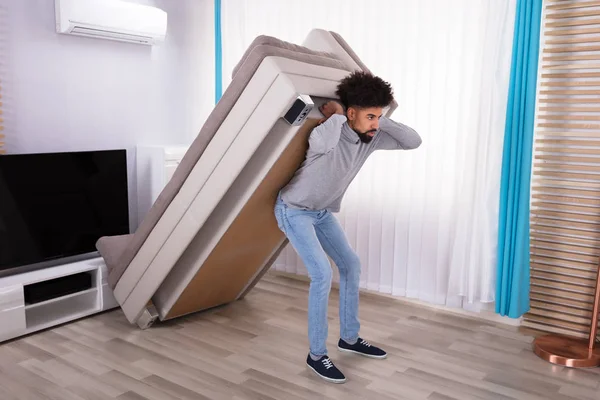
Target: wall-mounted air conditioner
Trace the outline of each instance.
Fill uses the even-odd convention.
[[[164,41],[167,29],[167,15],[165,11],[155,7],[118,0],[55,0],[56,28],[58,33],[129,42],[148,45],[154,45]]]

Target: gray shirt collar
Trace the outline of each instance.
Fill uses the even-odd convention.
[[[342,135],[344,139],[352,143],[357,144],[358,144],[360,140],[357,133],[349,126],[348,122],[345,122],[342,126]]]

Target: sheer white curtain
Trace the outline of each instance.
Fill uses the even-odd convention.
[[[454,307],[476,308],[482,302],[494,302],[496,256],[495,252],[499,182],[506,99],[509,82],[515,0],[482,1],[478,0],[452,0],[320,1],[222,0],[224,88],[230,82],[232,70],[254,37],[264,34],[299,44],[313,27],[339,32],[373,72],[392,83],[399,106],[392,118],[414,127],[423,137],[423,145],[417,151],[376,153],[366,164],[349,189],[338,215],[350,241],[363,261],[362,286],[368,289]],[[307,270],[289,245],[276,262],[275,269],[305,275]]]

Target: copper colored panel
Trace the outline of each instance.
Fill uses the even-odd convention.
[[[296,135],[260,184],[195,276],[166,316],[167,319],[225,304],[235,300],[241,294],[247,292],[270,266],[287,241],[285,235],[279,230],[273,211],[278,192],[291,178],[304,159],[308,143],[308,136],[313,127],[318,123],[318,119],[309,119],[298,131]]]

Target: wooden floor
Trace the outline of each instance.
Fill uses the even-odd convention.
[[[474,399],[600,399],[600,370],[571,370],[549,364],[536,357],[530,350],[532,338],[520,333],[514,328],[409,305],[402,301],[366,294],[361,297],[362,336],[388,350],[390,357],[385,360],[373,360],[354,355],[339,353],[335,348],[339,328],[337,314],[337,292],[332,292],[330,304],[330,356],[348,378],[347,383],[338,385],[322,381],[306,368],[304,362],[307,354],[306,321],[307,283],[279,276],[267,275],[247,298],[228,306],[169,322],[157,324],[144,332],[130,325],[118,309],[0,345],[0,399],[34,400],[39,399],[76,400],[83,399],[160,400],[183,399],[399,399],[461,400]]]

